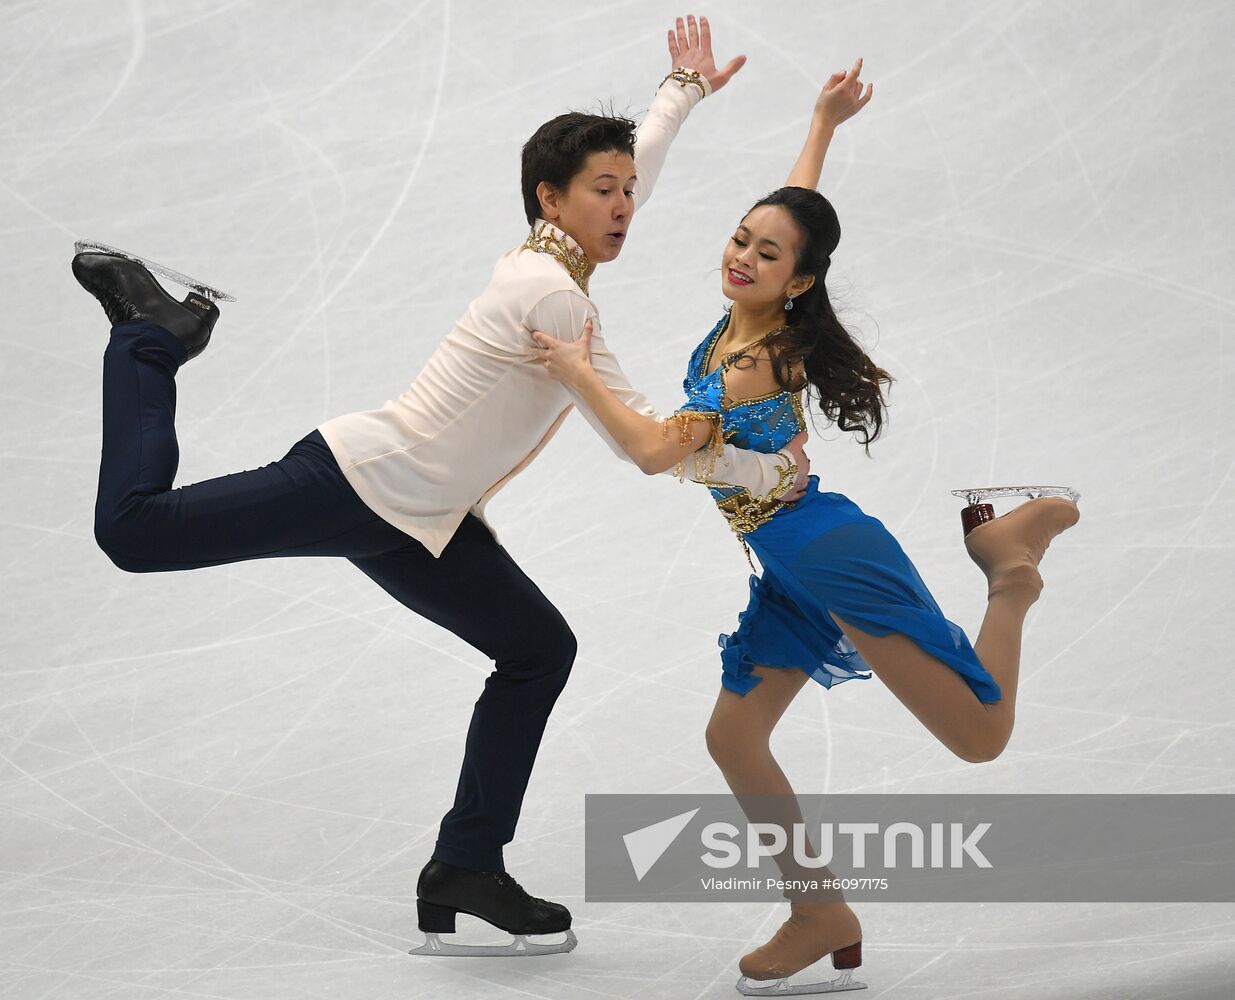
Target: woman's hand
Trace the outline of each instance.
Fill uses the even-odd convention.
[[[590,349],[592,333],[592,323],[589,318],[585,323],[582,336],[577,342],[565,342],[540,331],[533,331],[531,335],[537,346],[538,356],[548,374],[554,379],[577,387],[583,379],[594,372],[590,359]]]
[[[808,134],[801,153],[790,172],[786,185],[817,190],[825,157],[836,127],[862,109],[873,95],[873,85],[867,84],[864,94],[860,74],[863,60],[859,57],[847,73],[834,73],[825,83],[816,101]]]
[[[834,128],[861,110],[869,101],[873,93],[873,84],[866,84],[865,94],[860,76],[863,61],[860,56],[849,71],[834,73],[825,83],[817,99],[814,110],[815,121],[826,127]]]
[[[779,503],[786,503],[795,502],[803,497],[807,488],[810,471],[810,463],[804,449],[809,434],[803,430],[787,443],[783,451],[788,452],[792,455],[798,470],[792,489],[780,498]]]
[[[680,17],[676,19],[676,30],[670,29],[668,33],[668,44],[673,68],[679,67],[696,70],[707,80],[713,93],[721,89],[746,62],[746,55],[737,55],[721,71],[716,68],[711,47],[710,27],[706,17],[701,17],[697,23],[694,15],[689,15],[685,24]]]

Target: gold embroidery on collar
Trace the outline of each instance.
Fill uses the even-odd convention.
[[[587,273],[590,266],[589,258],[581,248],[570,246],[564,239],[551,229],[548,223],[542,223],[532,229],[524,245],[525,248],[541,253],[547,253],[559,261],[567,270],[573,280],[585,295],[589,295]]]

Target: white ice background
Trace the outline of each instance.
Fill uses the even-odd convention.
[[[733,996],[737,958],[773,932],[785,912],[770,904],[602,905],[583,901],[583,794],[724,791],[702,737],[719,679],[717,633],[733,629],[750,574],[737,544],[701,488],[646,478],[613,458],[579,416],[488,508],[502,541],[572,623],[581,653],[547,731],[508,866],[530,891],[570,905],[581,944],[572,955],[502,961],[415,960],[415,878],[453,794],[466,724],[489,664],[476,651],[404,610],[343,560],[261,561],[189,573],[124,575],[92,541],[106,319],[68,272],[74,238],[105,240],[216,283],[232,293],[209,349],[179,375],[180,484],[272,462],[321,421],[400,394],[505,251],[523,239],[518,149],[537,124],[569,107],[643,111],[668,64],[663,35],[677,9],[662,3],[3,1],[0,5],[0,415],[3,662],[0,677],[0,995],[25,1000],[96,998],[692,998]],[[721,245],[750,202],[784,181],[821,81],[862,54],[875,101],[838,133],[822,180],[845,229],[830,280],[844,319],[895,377],[890,425],[868,461],[854,442],[821,427],[808,449],[824,487],[849,494],[897,534],[949,615],[974,633],[983,607],[982,578],[963,552],[954,488],[1012,481],[1069,484],[1082,490],[1083,521],[1047,554],[1045,594],[1027,624],[1017,730],[1004,756],[980,767],[955,760],[876,682],[804,690],[778,730],[774,746],[799,792],[1235,792],[1232,661],[1235,225],[1231,6],[1224,2],[807,2],[710,5],[718,55],[749,54],[748,67],[691,115],[622,256],[593,279],[607,337],[636,385],[671,410],[689,351],[719,315]],[[1231,997],[1235,905],[862,905],[868,997],[1139,1000]]]

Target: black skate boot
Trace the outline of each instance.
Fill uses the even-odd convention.
[[[192,290],[181,303],[166,292],[145,266],[128,258],[99,252],[82,252],[73,257],[72,270],[77,281],[99,301],[112,325],[131,320],[146,321],[165,328],[184,344],[188,360],[195,357],[205,349],[219,314],[218,308],[202,294]]]
[[[427,936],[425,945],[412,950],[411,954],[444,955],[515,955],[560,953],[570,951],[577,942],[571,929],[571,915],[565,906],[530,896],[507,872],[475,871],[431,860],[421,872],[417,886],[418,926]],[[437,935],[454,932],[458,913],[469,914],[515,936],[515,941],[506,946],[483,946],[443,943]],[[556,944],[531,943],[525,940],[527,935],[551,934],[566,932],[566,940]]]

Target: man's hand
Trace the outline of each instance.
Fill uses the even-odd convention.
[[[809,459],[804,452],[804,446],[808,436],[807,431],[802,431],[790,441],[782,450],[791,454],[798,469],[797,475],[792,490],[781,497],[779,503],[785,503],[793,502],[802,498],[807,488],[810,465]]]
[[[696,70],[707,80],[713,93],[721,89],[746,62],[746,55],[737,55],[721,70],[717,71],[712,53],[710,29],[707,17],[700,17],[697,24],[695,15],[689,15],[685,23],[681,17],[676,19],[676,30],[670,29],[668,33],[669,52],[673,63],[672,68],[679,67]]]
[[[860,74],[863,60],[859,57],[849,72],[835,72],[824,85],[816,102],[814,113],[816,119],[821,125],[834,128],[861,110],[873,96],[873,84],[867,84],[864,93]]]

